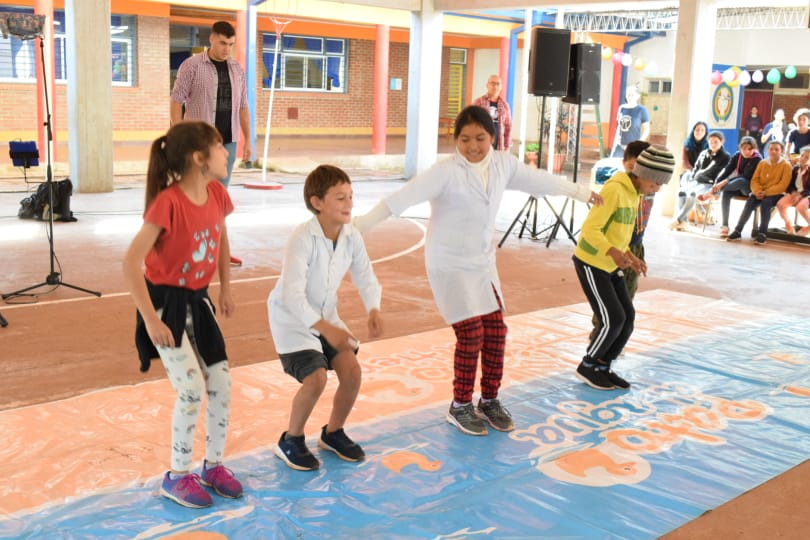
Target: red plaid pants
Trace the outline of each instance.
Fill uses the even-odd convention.
[[[499,310],[486,315],[473,317],[459,322],[452,325],[457,339],[454,357],[454,378],[453,382],[454,400],[459,403],[467,403],[472,401],[479,356],[481,357],[482,374],[481,379],[481,397],[488,399],[496,398],[502,381],[507,327],[504,322],[502,311]]]

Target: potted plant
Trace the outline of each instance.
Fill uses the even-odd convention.
[[[552,172],[557,173],[562,171],[565,163],[567,148],[569,123],[570,107],[564,103],[560,103],[557,110],[556,124],[553,141],[554,153],[554,158],[552,166]],[[551,110],[547,111],[543,125],[544,134],[549,143],[547,148],[551,146],[551,142],[548,137],[549,134]],[[544,154],[543,158],[544,164],[547,158]]]
[[[538,165],[538,160],[539,146],[538,142],[527,142],[525,149],[525,162],[530,165],[537,167]]]

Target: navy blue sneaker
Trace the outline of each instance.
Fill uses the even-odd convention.
[[[316,470],[321,466],[319,462],[309,450],[306,445],[304,435],[287,437],[287,432],[284,432],[274,450],[275,455],[284,461],[290,468],[302,471]]]
[[[327,432],[327,426],[324,425],[318,443],[321,448],[334,452],[337,456],[346,461],[353,462],[360,461],[365,458],[365,454],[361,447],[347,436],[342,428],[330,433]]]

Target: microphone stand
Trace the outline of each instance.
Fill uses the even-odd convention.
[[[44,124],[46,128],[47,148],[46,182],[48,186],[49,209],[48,228],[48,235],[50,254],[50,271],[43,282],[9,293],[2,295],[3,300],[21,295],[28,291],[48,285],[56,287],[63,286],[100,297],[102,293],[63,282],[60,273],[56,271],[55,264],[56,257],[54,249],[53,233],[54,195],[51,151],[52,141],[51,118],[48,95],[44,47],[44,36],[40,35],[40,50],[46,118]],[[0,320],[0,325],[4,326]]]

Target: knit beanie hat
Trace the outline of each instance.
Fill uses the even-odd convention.
[[[638,156],[633,172],[638,177],[653,181],[657,184],[662,185],[668,183],[672,177],[674,169],[675,163],[673,155],[666,147],[658,145],[651,145]]]

